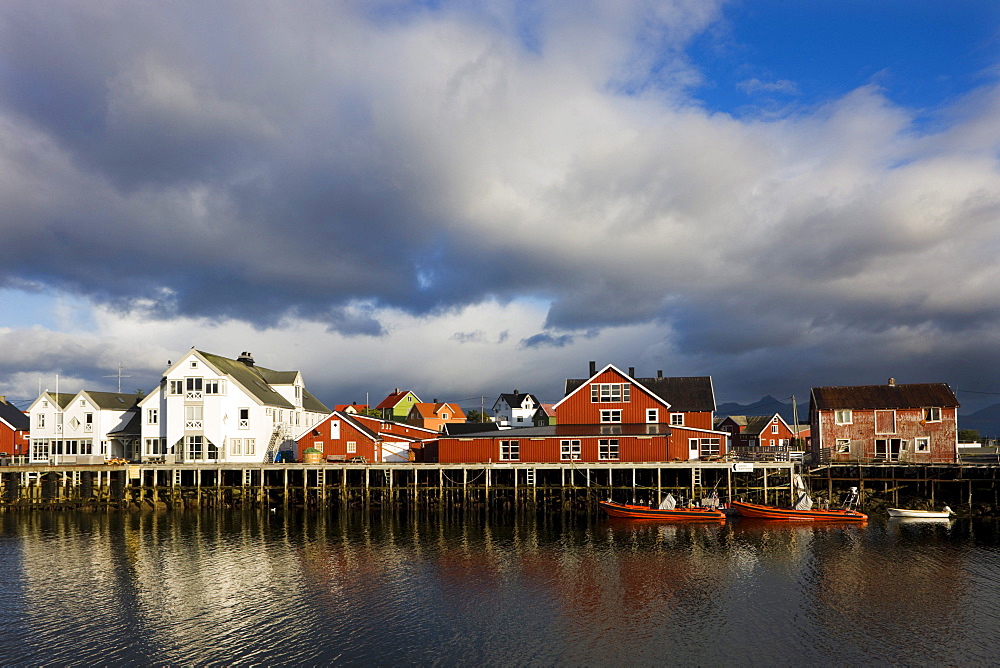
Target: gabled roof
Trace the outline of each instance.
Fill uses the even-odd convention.
[[[376,409],[384,409],[393,408],[404,398],[412,392],[408,390],[398,390],[398,389],[391,393],[376,406]],[[419,399],[415,393],[413,393],[418,403]]]
[[[714,391],[711,377],[674,377],[632,378],[610,364],[589,379],[566,379],[565,396],[569,395],[591,381],[609,368],[613,369],[625,378],[640,386],[648,392],[669,406],[670,410],[680,412],[711,412],[716,410]]]
[[[748,425],[748,421],[747,416],[741,415],[731,415],[723,418],[719,418],[714,421],[715,424],[719,425],[727,420],[731,421],[738,426],[745,427]]]
[[[921,383],[919,384],[895,384],[860,386],[820,387],[812,388],[811,397],[812,406],[818,410],[854,409],[858,410],[885,409],[907,409],[931,407],[958,407],[959,403],[954,393],[946,383]]]
[[[743,433],[745,435],[759,435],[766,430],[773,421],[776,418],[787,427],[788,426],[781,417],[780,414],[775,414],[771,415],[747,416],[740,416],[745,418],[746,422],[746,428]]]
[[[440,402],[436,403],[430,402],[419,402],[412,405],[411,412],[416,411],[423,419],[433,419],[438,418],[439,414],[445,410],[449,411],[450,417],[448,419],[460,418],[465,419],[465,415],[460,406],[446,402]]]
[[[56,408],[66,409],[77,394],[59,393],[48,391],[44,391],[35,402],[42,398],[43,395],[56,404]]]
[[[138,393],[120,393],[89,391],[82,391],[80,394],[86,395],[100,410],[128,410],[136,407],[138,403],[143,397]]]
[[[233,379],[245,390],[265,405],[274,406],[292,410],[296,407],[273,388],[271,384],[289,385],[294,383],[300,372],[295,371],[276,371],[255,365],[251,366],[243,362],[196,350],[194,351],[220,373]],[[330,410],[303,387],[302,396],[302,408],[309,411],[326,413]]]
[[[16,431],[28,431],[30,428],[30,419],[28,415],[10,403],[5,400],[0,400],[0,419]]]
[[[120,429],[112,432],[108,432],[108,436],[127,435],[137,436],[141,434],[141,415],[139,411],[135,411],[132,415],[127,424]]]
[[[359,404],[354,403],[350,404],[338,404],[334,406],[334,411],[347,411],[348,409],[352,409],[358,412],[362,411],[368,408],[368,404]]]
[[[494,411],[501,400],[505,401],[510,408],[521,408],[523,403],[526,398],[530,398],[537,407],[540,403],[539,400],[533,394],[527,393],[521,393],[516,391],[513,393],[501,393],[493,405]]]

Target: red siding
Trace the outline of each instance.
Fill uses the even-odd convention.
[[[436,461],[442,463],[473,463],[500,462],[500,440],[515,440],[519,442],[520,456],[516,463],[567,463],[571,460],[561,460],[561,440],[580,440],[581,451],[579,462],[593,463],[614,461],[621,462],[654,462],[667,461],[667,438],[661,435],[653,436],[596,435],[576,436],[519,437],[515,433],[486,438],[469,438],[443,437],[438,440]],[[614,460],[599,460],[599,439],[617,439],[619,444],[619,458]],[[431,457],[431,448],[427,453]]]
[[[669,411],[660,400],[653,396],[639,384],[631,382],[624,376],[613,369],[607,369],[592,380],[584,384],[557,406],[556,413],[557,423],[561,425],[576,424],[601,424],[600,411],[604,409],[621,409],[621,423],[646,423],[646,409],[658,408],[660,423],[667,423]],[[630,382],[630,402],[618,402],[596,403],[591,401],[591,385],[598,383],[624,383]],[[711,417],[709,421],[707,428],[711,428]]]
[[[378,461],[375,444],[370,437],[339,417],[331,416],[319,424],[306,435],[298,441],[298,457],[301,462],[303,458],[303,451],[310,447],[316,447],[321,450],[325,456],[333,455],[342,456],[346,459],[356,456],[364,457],[370,462]],[[331,435],[331,427],[334,420],[340,423],[340,438],[334,439]],[[347,453],[347,441],[354,441],[356,445],[356,452]]]
[[[12,455],[24,455],[28,454],[28,445],[29,441],[27,433],[22,431],[15,431],[10,429],[4,424],[0,424],[0,451]]]
[[[813,453],[817,458],[822,449],[829,449],[831,461],[861,461],[875,459],[875,439],[901,439],[906,442],[906,450],[900,454],[900,461],[919,463],[946,463],[956,461],[957,445],[957,408],[941,408],[941,422],[923,422],[923,409],[895,409],[895,431],[889,434],[875,434],[875,410],[852,410],[851,423],[840,425],[835,423],[835,410],[816,411],[813,417],[812,428],[815,435],[813,439]],[[930,438],[930,453],[915,453],[914,438]],[[836,439],[850,439],[852,450],[848,453],[837,453]]]

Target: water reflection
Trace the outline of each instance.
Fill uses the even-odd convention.
[[[1000,563],[996,525],[958,520],[950,523],[873,523],[867,526],[736,521],[724,524],[659,524],[567,515],[508,515],[304,514],[303,513],[41,513],[3,516],[0,658],[5,663],[419,663],[551,664],[720,663],[956,663],[996,661],[1000,608],[995,574]]]

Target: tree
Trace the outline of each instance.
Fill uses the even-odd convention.
[[[980,434],[978,430],[972,429],[960,429],[958,432],[958,442],[971,443],[979,442],[980,438]]]
[[[490,421],[489,416],[485,412],[475,409],[471,409],[466,412],[467,422],[474,423],[484,423]]]
[[[368,416],[379,418],[381,417],[381,412],[374,408],[365,408],[358,412],[359,415]]]

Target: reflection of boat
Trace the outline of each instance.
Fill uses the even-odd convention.
[[[647,506],[618,503],[610,500],[599,502],[600,506],[609,517],[632,519],[646,519],[674,521],[687,521],[691,520],[712,521],[725,520],[725,515],[720,511],[713,508],[680,508],[676,507],[670,508],[655,508]]]
[[[737,510],[742,517],[776,520],[823,521],[840,521],[863,522],[868,520],[866,515],[854,509],[857,499],[857,488],[851,488],[842,508],[836,509],[815,509],[800,475],[794,475],[792,481],[793,496],[796,500],[792,508],[784,508],[734,501],[730,505]]]
[[[888,513],[890,517],[908,518],[935,519],[948,519],[953,512],[947,505],[942,511],[917,510],[893,508],[888,508]]]

